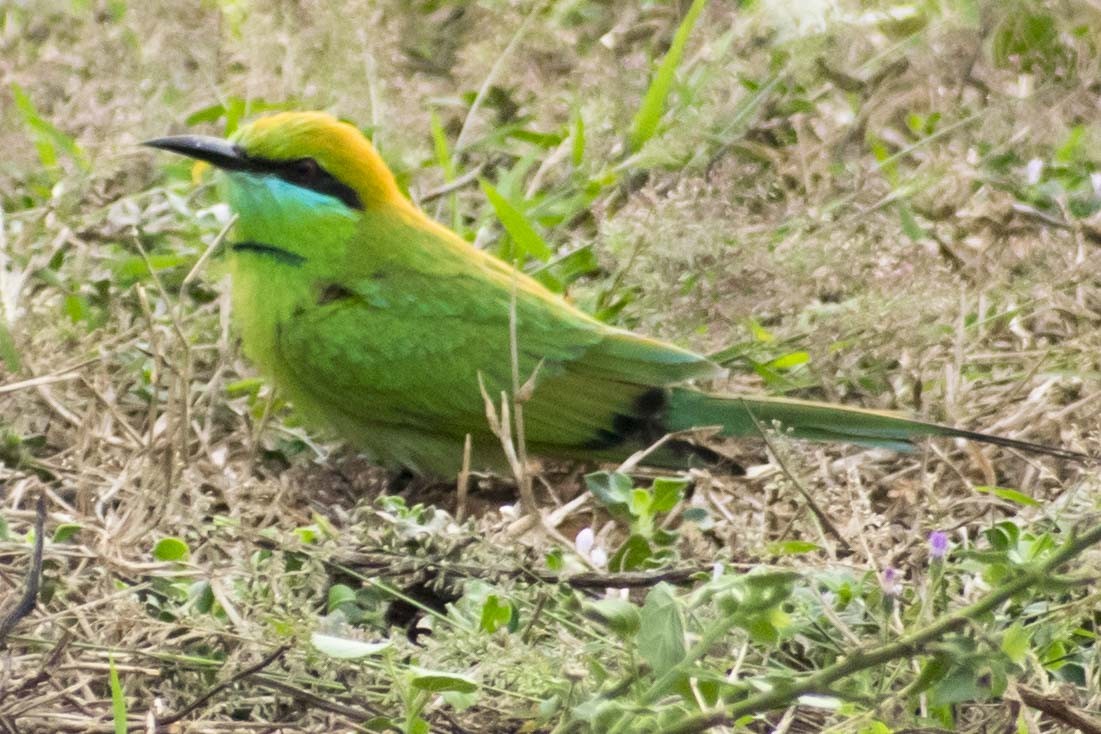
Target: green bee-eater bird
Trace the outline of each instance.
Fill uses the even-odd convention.
[[[238,217],[229,255],[235,317],[245,352],[309,420],[329,426],[380,462],[438,476],[454,475],[461,466],[465,436],[472,436],[472,469],[505,467],[505,455],[489,424],[479,380],[495,398],[513,387],[509,310],[515,307],[516,361],[521,381],[535,373],[534,390],[523,405],[526,444],[533,455],[600,461],[620,461],[669,432],[717,426],[725,436],[753,436],[778,424],[794,437],[905,449],[925,436],[959,437],[1065,457],[1081,457],[1075,452],[913,420],[887,413],[798,400],[704,393],[686,383],[722,374],[719,366],[693,352],[602,323],[507,264],[478,249],[422,212],[401,194],[393,176],[370,142],[355,127],[318,112],[287,112],[260,119],[226,140],[190,135],[149,140],[148,145],[210,163],[225,172],[225,196]],[[674,440],[647,457],[653,465],[677,467],[709,452]]]

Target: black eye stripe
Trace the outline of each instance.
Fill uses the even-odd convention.
[[[273,174],[295,185],[337,198],[351,208],[358,209],[363,209],[363,205],[354,189],[339,181],[314,161],[312,168],[302,167],[302,160],[276,163]]]
[[[290,160],[273,160],[247,156],[240,148],[241,164],[237,170],[244,170],[250,172],[277,176],[288,183],[336,198],[351,208],[361,210],[365,207],[353,188],[341,182],[311,158],[305,158]]]

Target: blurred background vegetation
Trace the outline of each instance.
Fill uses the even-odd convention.
[[[1015,593],[869,670],[845,654],[924,631],[1046,564],[1101,500],[1096,470],[952,445],[909,456],[786,443],[731,446],[749,468],[749,477],[635,477],[538,466],[558,533],[517,534],[510,490],[483,486],[461,507],[448,487],[380,498],[387,476],[300,425],[237,353],[217,258],[198,266],[229,217],[201,170],[139,148],[139,141],[171,133],[229,134],[243,121],[276,109],[322,108],[355,123],[372,138],[412,198],[475,243],[523,266],[603,319],[711,353],[733,369],[729,387],[905,410],[982,430],[1097,452],[1101,305],[1101,6],[1091,0],[744,1],[445,0],[334,2],[0,0],[0,599],[16,598],[32,554],[33,498],[45,494],[49,507],[42,599],[0,650],[0,727],[13,731],[118,731],[181,718],[182,731],[705,731],[1100,731],[1099,595],[1077,577]],[[829,669],[845,675],[769,705],[737,707]],[[565,584],[562,573],[651,573],[630,595],[625,576]],[[1074,567],[1095,576],[1101,560],[1086,553]],[[394,624],[433,630],[405,638]]]

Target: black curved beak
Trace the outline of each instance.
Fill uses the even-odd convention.
[[[168,151],[206,162],[225,170],[247,170],[254,167],[235,144],[223,139],[208,136],[192,135],[178,135],[165,137],[144,141],[142,145]]]

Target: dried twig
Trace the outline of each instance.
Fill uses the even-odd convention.
[[[236,673],[226,680],[213,686],[185,707],[179,711],[159,719],[157,723],[157,730],[161,731],[165,727],[182,719],[198,709],[211,698],[242,680],[251,676],[273,664],[290,649],[290,645],[283,645],[256,663]],[[144,728],[144,724],[130,725],[129,729],[139,729]]]
[[[258,685],[283,692],[295,699],[322,710],[344,716],[354,721],[362,720],[366,715],[375,716],[383,715],[383,711],[364,702],[360,704],[363,708],[358,708],[324,698],[312,692],[276,679],[266,676],[258,676],[256,681]]]
[[[10,611],[6,612],[0,620],[0,643],[4,640],[17,623],[32,612],[36,604],[40,587],[43,561],[44,539],[44,528],[46,515],[45,494],[40,494],[36,506],[35,537],[30,566],[28,571],[26,584],[23,594]]]
[[[1084,734],[1101,734],[1101,720],[1077,710],[1065,701],[1059,698],[1049,696],[1018,683],[1016,689],[1020,699],[1023,703],[1066,725],[1073,727]]]
[[[782,455],[770,439],[768,430],[760,424],[753,412],[746,407],[747,413],[753,421],[759,433],[782,472],[796,488],[819,523],[822,530],[835,538],[844,549],[851,550],[851,546],[837,528],[829,517],[813,498],[809,491],[787,466]]]

